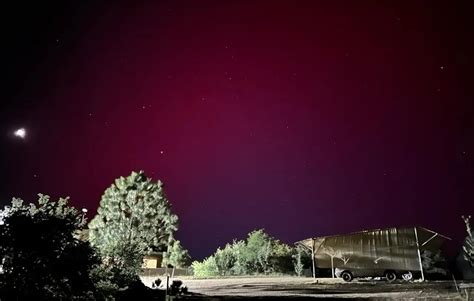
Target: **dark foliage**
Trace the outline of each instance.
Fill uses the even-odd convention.
[[[84,219],[78,211],[68,205],[67,199],[61,199],[57,202],[50,202],[49,197],[41,195],[37,205],[31,204],[27,206],[20,200],[14,199],[11,206],[6,208],[3,221],[0,227],[0,257],[3,263],[3,272],[0,276],[0,286],[2,301],[10,299],[19,300],[49,300],[92,299],[95,290],[94,285],[89,276],[89,272],[98,260],[88,242],[82,241],[76,238],[78,233],[84,225]]]

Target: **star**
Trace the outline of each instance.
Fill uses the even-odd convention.
[[[24,139],[26,136],[26,130],[24,128],[20,128],[18,129],[14,132],[14,136],[18,137],[22,139]]]
[[[162,150],[161,149],[160,154],[164,154],[164,151]]]

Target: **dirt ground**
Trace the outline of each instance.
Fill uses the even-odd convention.
[[[368,281],[360,280],[349,283],[345,283],[338,279],[332,279],[322,278],[314,280],[312,278],[286,277],[233,278],[221,279],[195,279],[182,277],[183,284],[188,287],[190,295],[180,297],[181,300],[301,300],[310,298],[329,299],[333,300],[342,299],[366,299],[375,300],[391,299],[402,300],[474,300],[474,283],[458,283],[462,296],[458,292],[453,281],[439,281],[413,282],[409,283],[401,282],[388,283],[384,281]],[[470,295],[469,299],[465,298],[466,289]],[[149,279],[143,279],[145,283],[151,283]]]

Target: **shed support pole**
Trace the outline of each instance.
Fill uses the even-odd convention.
[[[335,278],[335,274],[334,263],[334,256],[331,256],[331,266],[332,278]]]
[[[312,259],[312,275],[314,279],[316,278],[315,267],[315,241],[316,240],[312,239],[312,245],[311,249]]]
[[[416,241],[417,251],[419,261],[421,276],[421,280],[423,281],[425,280],[424,275],[422,261],[421,257],[420,248],[418,237],[417,230],[415,226],[414,228],[415,237]]]

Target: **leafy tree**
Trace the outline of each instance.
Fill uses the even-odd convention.
[[[249,266],[251,271],[255,273],[266,273],[270,272],[269,258],[271,254],[272,249],[271,240],[268,234],[263,231],[263,229],[258,229],[260,230],[255,230],[248,234],[245,252],[243,255]]]
[[[245,241],[241,240],[240,241],[234,240],[232,244],[231,246],[230,244],[231,253],[235,260],[231,269],[231,274],[234,275],[246,275],[249,273],[248,266],[246,260],[243,255],[246,251],[246,245]]]
[[[77,239],[77,232],[82,229],[85,224],[82,214],[68,204],[68,198],[62,198],[55,202],[51,202],[49,196],[39,194],[38,202],[25,205],[21,199],[13,199],[12,203],[2,211],[2,222],[0,226],[0,257],[3,263],[3,272],[0,276],[0,296],[6,300],[10,298],[18,300],[67,300],[93,297],[94,285],[89,277],[89,273],[98,260],[88,242]]]
[[[228,244],[222,249],[218,248],[214,255],[215,261],[220,275],[229,275],[233,274],[234,271],[232,269],[234,266],[237,260],[237,255],[232,247],[232,245]]]
[[[171,212],[170,205],[165,195],[161,181],[155,182],[145,176],[144,171],[130,173],[129,177],[120,177],[104,192],[96,215],[89,224],[91,244],[99,249],[107,264],[111,265],[132,275],[136,275],[140,269],[143,256],[153,251],[166,251],[173,238],[173,234],[177,229],[178,217]]]
[[[247,263],[250,273],[263,273],[267,274],[272,273],[285,273],[291,271],[293,268],[291,256],[292,256],[292,250],[288,245],[284,244],[267,234],[262,228],[258,230],[255,230],[248,234],[246,242],[246,247],[242,255]]]
[[[190,257],[188,251],[182,247],[180,241],[178,240],[173,240],[173,241],[169,246],[167,252],[164,253],[162,264],[163,266],[167,266],[170,265],[175,268],[183,268],[189,265],[190,259]]]
[[[275,273],[288,273],[293,271],[293,264],[292,257],[294,253],[294,249],[278,240],[273,239],[271,242],[272,250],[270,256],[271,271]]]
[[[471,267],[474,267],[474,239],[472,231],[470,221],[471,217],[470,215],[466,217],[462,216],[466,226],[467,235],[468,234],[465,240],[463,247],[464,257],[469,263]]]

